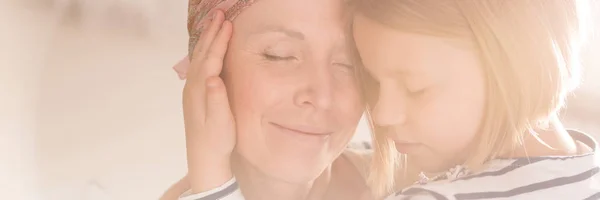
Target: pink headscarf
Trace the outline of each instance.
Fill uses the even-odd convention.
[[[215,10],[221,10],[225,12],[225,18],[228,20],[232,20],[244,9],[256,2],[258,0],[189,0],[188,11],[188,25],[187,25],[189,37],[188,50],[188,56],[186,56],[172,68],[178,73],[180,79],[186,79],[186,74],[190,64],[190,59],[193,55],[193,51],[201,33],[208,24],[210,20],[208,16],[212,16]]]

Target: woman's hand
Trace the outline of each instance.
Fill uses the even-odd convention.
[[[232,32],[232,26],[230,22],[224,20],[224,13],[216,10],[208,28],[203,31],[194,50],[191,64],[186,76],[187,80],[183,92],[183,104],[188,166],[188,177],[191,186],[192,192],[197,193],[215,188],[225,183],[232,178],[230,163],[230,157],[236,142],[235,123],[231,112],[224,82],[219,76],[222,70],[224,58]]]

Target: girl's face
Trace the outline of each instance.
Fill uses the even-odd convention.
[[[458,47],[443,38],[398,31],[359,15],[354,18],[353,32],[359,54],[368,74],[365,81],[367,92],[367,100],[370,105],[374,124],[384,131],[375,134],[384,134],[394,142],[398,151],[408,155],[408,161],[417,165],[427,172],[437,172],[461,163],[467,158],[471,145],[476,138],[484,115],[485,97],[485,89],[484,74],[476,51]]]

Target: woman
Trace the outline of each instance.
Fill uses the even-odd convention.
[[[365,88],[369,113],[374,126],[376,151],[369,181],[376,196],[385,197],[395,185],[410,180],[405,177],[398,179],[396,171],[423,172],[417,183],[385,198],[391,200],[404,199],[600,199],[599,188],[594,178],[598,178],[595,141],[583,133],[565,130],[556,115],[569,91],[575,87],[577,74],[579,39],[585,26],[580,19],[586,1],[572,0],[479,0],[475,1],[399,0],[358,0],[353,25],[353,34],[365,71]],[[396,165],[398,151],[404,156],[407,165]],[[241,199],[225,195],[223,200]]]
[[[596,144],[592,138],[580,132],[566,131],[557,116],[566,96],[575,85],[578,73],[578,52],[582,30],[585,26],[582,16],[587,6],[581,0],[457,0],[453,1],[423,0],[416,1],[404,0],[357,0],[357,10],[353,24],[353,35],[365,70],[368,111],[375,126],[375,154],[370,184],[378,194],[386,194],[393,185],[397,152],[405,156],[407,164],[423,172],[422,178],[417,185],[406,188],[387,199],[600,199],[600,188],[593,186],[598,169],[595,158]]]
[[[189,71],[178,69],[187,80],[183,97],[189,170],[187,178],[174,186],[162,199],[171,199],[190,185],[193,194],[217,187],[231,178],[234,174],[245,197],[249,199],[354,199],[367,190],[364,180],[350,160],[357,156],[346,153],[338,159],[352,137],[364,108],[360,95],[345,36],[345,7],[342,1],[307,0],[303,1],[283,0],[241,1],[191,1],[190,26],[191,44],[197,44],[190,53],[192,59]],[[204,30],[199,37],[197,30]],[[219,9],[227,10],[223,14]],[[197,20],[203,17],[209,20]],[[228,166],[226,171],[221,166]]]

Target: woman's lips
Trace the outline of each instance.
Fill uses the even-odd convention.
[[[310,126],[296,125],[284,125],[276,123],[269,123],[277,128],[301,134],[313,136],[328,136],[332,134],[332,132],[323,129]]]

